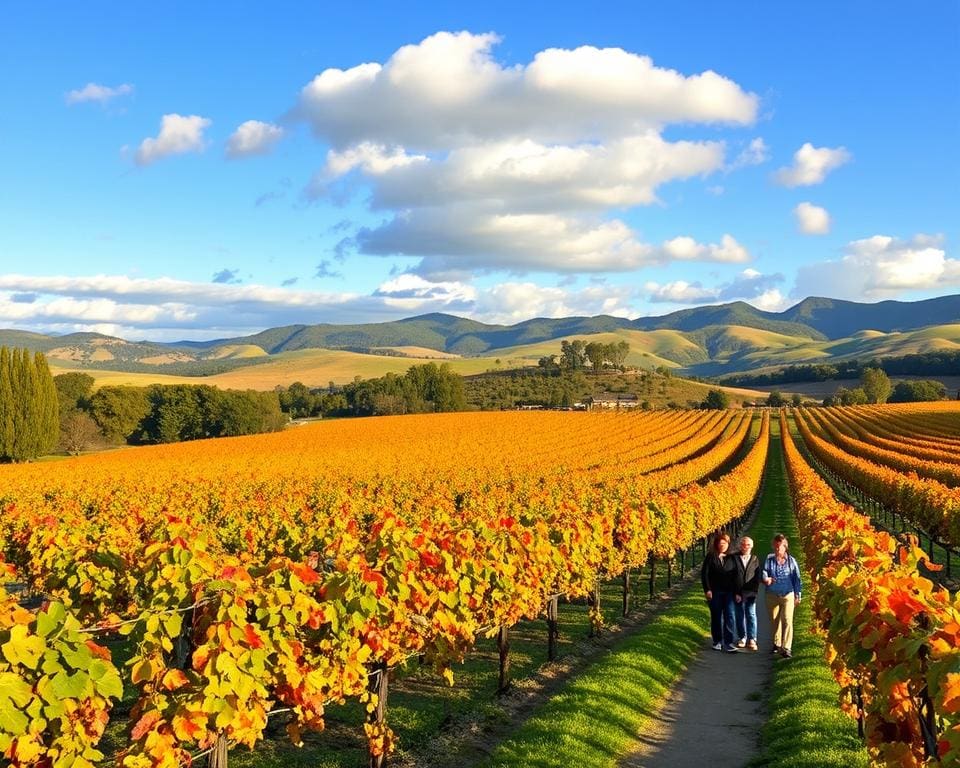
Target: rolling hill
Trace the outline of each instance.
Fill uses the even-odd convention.
[[[533,319],[513,325],[492,325],[450,315],[434,313],[392,322],[355,325],[296,325],[269,329],[251,336],[200,342],[163,343],[125,340],[88,332],[53,337],[19,330],[0,330],[0,344],[43,351],[58,369],[88,370],[100,380],[168,380],[172,377],[195,382],[198,378],[218,385],[265,388],[300,380],[315,386],[406,370],[411,364],[442,360],[464,375],[534,365],[542,357],[559,353],[562,341],[576,338],[607,343],[626,340],[632,349],[626,363],[641,368],[668,367],[690,375],[717,376],[794,364],[899,356],[924,352],[960,350],[960,294],[922,301],[863,304],[823,298],[810,298],[781,313],[764,312],[742,302],[686,309],[663,316],[630,319],[607,316]]]

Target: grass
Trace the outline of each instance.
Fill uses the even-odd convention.
[[[699,587],[695,585],[686,591],[669,610],[617,646],[616,650],[573,679],[560,694],[554,697],[527,721],[486,760],[479,764],[480,768],[506,768],[514,766],[567,767],[574,763],[578,768],[611,767],[636,746],[637,735],[661,707],[664,698],[673,688],[692,658],[703,646],[709,615]]]
[[[776,662],[768,700],[768,719],[761,732],[761,752],[750,764],[751,768],[855,768],[868,765],[866,749],[857,735],[855,722],[838,707],[839,688],[825,661],[823,639],[813,632],[813,619],[810,607],[810,593],[808,589],[794,616],[793,660]],[[791,551],[800,564],[806,590],[809,585],[809,575],[804,568],[803,554],[797,542],[798,533],[793,513],[777,422],[772,422],[772,446],[767,468],[765,494],[754,536],[758,555],[763,557],[767,550],[766,544],[776,532],[784,533],[793,544]]]

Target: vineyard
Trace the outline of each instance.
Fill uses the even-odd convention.
[[[456,666],[485,638],[499,641],[501,685],[509,671],[509,631],[522,622],[546,618],[554,656],[559,599],[587,599],[595,632],[603,626],[599,585],[622,578],[625,611],[630,574],[658,563],[693,565],[692,549],[716,530],[732,527],[754,504],[763,483],[770,438],[770,415],[731,410],[588,414],[546,412],[430,415],[321,423],[266,435],[135,449],[59,462],[0,467],[0,634],[0,752],[12,766],[180,766],[209,753],[212,765],[224,766],[230,746],[258,747],[271,721],[282,722],[292,743],[324,728],[330,706],[354,701],[364,708],[370,765],[380,765],[395,747],[386,698],[394,672],[414,659],[454,686]],[[959,409],[951,404],[801,410],[779,421],[792,498],[814,584],[814,610],[846,708],[860,725],[872,760],[885,766],[960,761],[960,602],[932,581],[930,554],[872,525],[868,517],[837,499],[824,477],[883,501],[948,553],[960,543]],[[102,749],[103,733],[119,726],[125,735],[119,753]],[[128,711],[115,706],[120,698],[133,700]]]
[[[611,414],[572,421],[567,414],[458,415],[325,424],[274,435],[131,451],[58,464],[4,469],[2,543],[9,569],[45,597],[44,609],[34,614],[5,595],[5,686],[12,704],[0,745],[14,765],[42,764],[45,759],[82,765],[102,759],[96,745],[108,722],[110,704],[127,684],[137,690],[123,766],[175,766],[216,745],[257,744],[272,713],[287,710],[291,740],[324,725],[324,706],[351,698],[367,702],[372,714],[366,729],[374,758],[390,751],[392,737],[381,708],[389,670],[412,656],[422,656],[452,683],[451,667],[478,639],[541,613],[559,596],[593,595],[600,580],[685,548],[745,510],[757,493],[766,449],[765,434],[744,454],[751,414],[674,412],[621,418]],[[129,636],[132,653],[120,666],[97,640],[112,633]],[[728,468],[715,482],[696,483]]]

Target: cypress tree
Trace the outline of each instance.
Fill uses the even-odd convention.
[[[38,391],[40,402],[40,434],[39,455],[47,454],[53,451],[58,443],[60,426],[58,393],[45,356],[38,351],[33,358],[38,380]]]
[[[24,350],[14,347],[11,363],[11,378],[13,394],[13,428],[10,458],[14,461],[20,461],[28,456],[31,442],[28,419],[29,405],[29,375],[26,368]]]
[[[14,401],[11,375],[12,369],[12,358],[8,348],[4,345],[0,350],[0,460],[12,458],[13,436],[13,417]]]
[[[59,417],[56,390],[45,358],[38,352],[34,357],[25,349],[15,348],[11,353],[4,346],[0,351],[0,460],[24,461],[48,452],[56,445],[59,429]]]

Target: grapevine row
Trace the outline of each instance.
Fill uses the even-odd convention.
[[[827,435],[832,442],[849,453],[859,456],[875,463],[882,464],[901,472],[914,472],[921,476],[935,480],[952,487],[960,486],[960,466],[947,462],[926,460],[907,455],[903,452],[878,447],[844,433],[851,431],[829,408],[819,409],[808,411],[819,429]]]
[[[821,477],[804,461],[790,435],[785,415],[781,415],[781,430],[793,501],[801,531],[801,539],[813,578],[815,612],[827,639],[829,663],[843,690],[843,707],[861,720],[873,764],[905,767],[927,765],[933,760],[952,765],[960,761],[960,600],[918,573],[919,564],[934,568],[914,540],[904,547],[891,534],[873,529],[868,518],[837,500]]]
[[[142,469],[138,486],[125,476],[103,485],[100,472],[81,473],[65,484],[30,467],[4,500],[3,549],[18,553],[17,570],[52,599],[35,615],[18,607],[12,596],[0,590],[0,690],[14,690],[10,706],[27,720],[0,718],[0,751],[13,766],[42,765],[45,761],[90,765],[101,759],[95,747],[108,720],[109,700],[119,695],[119,673],[104,646],[79,628],[81,620],[128,636],[134,651],[122,675],[137,691],[124,767],[174,766],[223,739],[252,747],[261,737],[270,710],[290,708],[290,737],[297,742],[303,730],[323,728],[325,705],[352,699],[378,704],[369,680],[418,653],[452,681],[451,666],[482,636],[540,614],[551,595],[589,595],[600,578],[613,577],[653,556],[669,556],[742,512],[751,502],[763,471],[769,423],[764,419],[762,435],[738,466],[715,482],[652,495],[640,475],[625,484],[622,467],[605,462],[593,472],[533,471],[528,459],[519,470],[488,462],[484,468],[452,466],[433,479],[418,469],[391,478],[360,467],[352,478],[342,462],[329,461],[326,474],[307,480],[288,470],[268,481],[251,474],[248,459],[190,465],[193,447],[179,463],[163,451],[164,472]],[[365,726],[373,754],[390,750],[392,735],[384,723],[372,722]],[[279,441],[271,436],[222,446],[223,440],[207,444],[209,451],[265,450]],[[567,452],[549,432],[543,439],[580,467],[590,469],[589,457]],[[455,422],[438,417],[433,420],[379,420],[437,429]],[[623,425],[631,416],[618,421],[566,419],[562,425]],[[347,427],[298,433],[292,440],[351,430]],[[463,431],[434,441],[462,444]],[[102,462],[113,470],[130,458],[118,457]],[[417,443],[398,433],[399,440],[416,452]]]
[[[913,473],[900,473],[890,468],[850,454],[814,433],[808,421],[808,413],[802,409],[796,413],[796,422],[802,438],[814,456],[836,474],[868,495],[883,500],[888,507],[927,531],[945,545],[955,548],[960,544],[960,489],[950,488],[934,480],[919,477]]]

